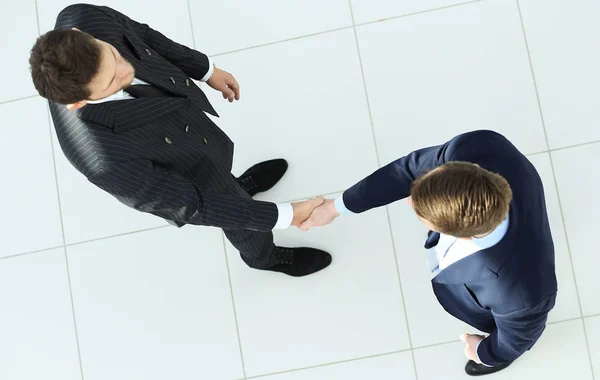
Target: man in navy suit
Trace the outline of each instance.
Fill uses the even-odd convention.
[[[417,150],[376,171],[346,191],[335,200],[329,200],[313,211],[311,218],[299,227],[304,230],[328,224],[341,214],[361,213],[406,198],[420,219],[430,231],[425,244],[428,254],[429,268],[434,276],[432,282],[434,293],[445,310],[457,318],[482,331],[487,332],[487,336],[465,334],[460,337],[466,344],[465,353],[469,361],[464,369],[470,375],[484,375],[502,370],[534,345],[544,331],[548,314],[555,304],[557,289],[553,243],[547,215],[542,182],[534,167],[512,143],[498,133],[484,130],[462,134],[444,144]]]

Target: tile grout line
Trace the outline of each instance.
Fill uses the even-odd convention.
[[[47,121],[48,127],[48,135],[50,142],[52,161],[54,171],[55,183],[57,195],[57,199],[63,247],[62,246],[65,263],[65,267],[67,276],[67,280],[71,302],[71,310],[77,350],[81,380],[85,379],[82,359],[80,342],[77,324],[71,279],[69,262],[66,245],[66,238],[65,234],[61,200],[60,193],[55,155],[54,143],[52,136],[52,126],[51,117],[49,109],[46,104]],[[41,33],[37,0],[35,0],[35,6],[38,37]]]
[[[600,140],[595,140],[593,141],[586,142],[555,148],[551,148],[540,151],[529,153],[524,153],[526,157],[527,156],[531,156],[541,154],[554,152],[569,149],[600,143]]]
[[[460,3],[452,4],[445,6],[428,9],[420,11],[417,11],[400,15],[385,18],[372,21],[369,21],[353,25],[357,27],[393,20],[404,18],[421,14],[429,13],[441,10],[458,7],[471,4],[480,2],[486,0],[471,0]]]
[[[258,48],[265,47],[278,44],[297,40],[315,36],[331,33],[339,31],[353,28],[353,25],[346,26],[319,32],[289,38],[265,43],[237,49],[225,52],[217,53],[211,55],[211,57],[215,57],[227,55],[240,52],[251,50]]]
[[[239,329],[239,324],[237,315],[237,311],[236,307],[230,270],[227,253],[227,247],[225,239],[225,235],[223,231],[221,231],[225,260],[230,290],[232,305],[237,336],[238,340],[238,344],[243,373],[243,380],[247,379],[247,377],[244,358],[240,332]]]
[[[520,20],[524,40],[534,87],[544,134],[546,142],[546,146],[549,150],[548,155],[555,189],[557,193],[560,214],[567,247],[567,252],[571,266],[571,270],[573,277],[580,315],[581,316],[589,362],[592,375],[592,379],[595,379],[594,368],[585,321],[583,319],[583,310],[574,266],[571,251],[571,246],[568,235],[565,221],[563,208],[561,200],[559,188],[549,143],[548,135],[546,127],[536,79],[531,55],[525,27],[522,14],[519,0],[516,0],[516,5]]]
[[[36,21],[38,36],[42,35],[41,34],[40,24],[39,17],[38,2],[39,1],[35,0],[34,1],[36,16]]]
[[[389,209],[386,205],[386,213],[388,221],[389,231],[391,239],[393,256],[394,256],[394,262],[396,266],[396,270],[401,298],[405,320],[405,324],[406,326],[409,343],[412,359],[415,377],[415,380],[419,380],[415,355],[415,348],[413,345],[412,338],[406,304],[403,292],[403,288],[401,278],[399,267],[395,242]]]
[[[65,260],[65,266],[69,291],[69,295],[71,300],[71,307],[77,350],[81,380],[85,380],[81,352],[79,336],[77,325],[77,321],[74,302],[73,291],[70,272],[69,260],[67,252],[67,248],[65,244],[66,240],[64,225],[60,192],[55,155],[54,142],[52,136],[52,123],[49,109],[46,105],[48,127],[53,165],[55,177],[55,183],[57,194],[57,198],[63,246],[62,248]]]
[[[142,229],[126,232],[118,234],[101,237],[77,242],[65,244],[65,247],[70,247],[98,241],[129,235],[144,232],[161,229],[170,227],[170,225],[163,225],[159,226]]]
[[[531,153],[524,153],[525,156],[528,157],[536,155],[546,154],[549,153],[549,150],[542,150],[544,151],[539,151]]]
[[[23,100],[31,99],[39,96],[37,93],[36,95],[32,95],[8,100],[4,101],[0,101],[0,105],[16,102]]]
[[[187,0],[188,12],[189,19],[192,36],[192,42],[194,50],[196,50],[196,44],[194,31],[193,24],[193,20],[191,11],[191,7],[190,0]]]
[[[360,46],[356,29],[354,26],[353,29],[360,68],[363,87],[368,112],[374,146],[376,155],[377,163],[378,168],[381,167],[381,161],[379,156],[378,147],[374,126],[370,103],[366,81],[364,72],[364,68],[362,60],[362,56],[360,50]],[[354,17],[351,2],[351,0],[348,0],[350,8],[352,20],[354,25]]]
[[[349,29],[354,29],[357,27],[393,20],[404,18],[420,14],[428,13],[451,8],[458,7],[479,2],[486,0],[472,0],[470,1],[464,2],[441,7],[424,10],[390,17],[357,24],[354,23],[354,17],[352,16],[353,24],[346,26],[332,29],[308,34],[274,41],[242,48],[229,51],[212,54],[211,57],[221,56],[239,52],[253,49],[272,45],[296,40],[310,37],[334,32]]]
[[[354,358],[343,360],[327,363],[304,367],[270,373],[247,377],[248,380],[253,379],[258,379],[272,376],[277,375],[290,373],[313,369],[320,368],[341,364],[370,359],[381,357],[388,356],[400,353],[404,353],[409,351],[412,349],[405,349],[403,350],[399,350],[377,354]]]
[[[123,236],[156,230],[170,227],[170,225],[161,225],[159,226],[135,230],[117,234],[104,236],[96,238],[74,242],[75,243],[66,243],[62,245],[48,247],[29,251],[21,252],[2,257],[0,257],[0,260],[4,260],[27,255],[35,254],[65,247],[70,247],[94,242]],[[320,196],[327,197],[341,193],[345,190],[339,190],[326,193],[289,200],[281,201],[284,203],[289,203],[302,201],[313,197]]]
[[[595,144],[600,143],[600,140],[594,140],[596,141],[585,142],[567,146],[563,147],[549,149],[548,152],[553,152],[558,151],[575,148],[583,146],[591,145]]]
[[[567,247],[567,251],[569,258],[571,266],[571,270],[573,277],[580,313],[582,320],[585,318],[583,314],[583,310],[579,291],[579,287],[572,258],[569,238],[567,232],[562,203],[560,199],[560,194],[554,168],[554,165],[551,153],[548,153],[550,159],[550,163],[553,177],[554,181],[554,185],[557,193],[558,200],[560,213],[563,226],[563,230]],[[595,379],[593,364],[593,360],[590,348],[588,336],[586,326],[584,320],[583,327],[584,333],[588,355],[590,365],[592,374],[592,379]]]
[[[358,357],[349,359],[326,363],[311,366],[295,368],[293,369],[247,377],[246,380],[254,379],[258,379],[286,373],[295,372],[317,368],[320,368],[345,363],[353,362],[402,353],[406,353],[410,351],[420,350],[458,343],[461,341],[457,339],[455,340],[447,341],[410,348],[377,354]],[[587,318],[600,317],[600,313],[582,317],[577,317],[546,323],[549,325],[554,325],[569,322],[580,320],[584,320]],[[243,378],[238,380],[244,380]]]
[[[64,245],[60,245],[58,246],[50,247],[41,249],[13,254],[8,256],[0,257],[0,261],[3,260],[7,260],[23,256],[31,255],[34,254],[41,253],[53,250],[62,248],[66,247]]]
[[[566,322],[570,322],[584,319],[584,317],[572,317],[574,318],[569,318],[561,320],[551,322],[547,322],[546,325],[553,325],[562,323]]]
[[[70,247],[103,240],[144,232],[165,228],[170,227],[170,225],[164,225],[160,226],[137,230],[127,232],[119,234],[111,235],[87,240],[50,247],[46,248],[23,252],[18,253],[4,257],[0,257],[0,260],[8,259],[34,254],[40,253],[48,251],[55,249],[66,247]]]
[[[392,250],[398,282],[398,289],[400,293],[400,298],[405,319],[405,324],[413,366],[413,370],[415,375],[415,380],[419,379],[414,351],[408,316],[403,291],[402,283],[399,268],[397,255],[391,220],[388,207],[385,207],[388,221],[389,232],[392,246]],[[378,167],[381,167],[381,161],[379,153],[376,135],[374,126],[373,119],[365,76],[363,63],[358,36],[355,23],[355,19],[351,0],[348,0],[352,21],[357,53],[359,62],[364,93],[368,111],[373,141],[376,157]]]
[[[458,340],[447,341],[433,344],[398,350],[376,354],[358,357],[326,363],[311,366],[295,368],[293,369],[247,377],[248,380],[262,378],[282,374],[307,370],[316,368],[320,368],[335,365],[370,359],[387,356],[404,353],[411,351],[430,348],[446,345],[453,344],[461,341],[457,339]]]

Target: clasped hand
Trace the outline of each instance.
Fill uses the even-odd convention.
[[[294,214],[292,225],[297,227],[304,231],[306,231],[313,227],[324,226],[332,222],[336,217],[340,215],[336,210],[334,206],[334,200],[325,200],[322,196],[305,201],[296,203],[292,203]]]

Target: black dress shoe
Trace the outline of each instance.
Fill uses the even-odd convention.
[[[504,369],[508,367],[511,363],[505,363],[497,365],[498,366],[488,367],[477,363],[471,360],[469,360],[466,365],[465,368],[466,373],[471,376],[480,376],[495,373]]]
[[[274,159],[257,164],[250,168],[243,174],[237,180],[241,187],[251,196],[253,196],[260,192],[264,192],[272,188],[283,176],[287,170],[288,164],[286,160],[282,159]]]
[[[332,256],[328,253],[317,249],[309,248],[295,248],[275,247],[275,251],[272,258],[272,264],[268,267],[264,269],[279,272],[295,277],[305,276],[319,271],[329,266],[332,261]]]

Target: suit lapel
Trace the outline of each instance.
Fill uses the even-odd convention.
[[[189,103],[189,99],[185,98],[155,97],[151,98],[143,98],[132,100],[128,100],[115,102],[114,109],[116,116],[113,128],[116,133],[124,132],[147,124],[157,119],[166,114],[174,111],[184,105]]]
[[[163,90],[181,97],[187,96],[181,92],[180,88],[171,81],[171,78],[182,80],[180,71],[170,63],[166,64],[164,60],[157,53],[153,54],[135,35],[125,32],[123,35],[123,42],[119,51],[134,67],[136,72],[136,77]],[[147,49],[153,55],[148,55]],[[153,70],[148,69],[149,65]]]
[[[179,108],[190,103],[189,99],[185,98],[154,97],[150,98],[143,98],[128,100],[113,101],[99,104],[92,104],[84,107],[77,111],[80,118],[98,123],[111,128],[118,134],[147,124],[158,118]]]
[[[489,248],[481,250],[452,264],[440,272],[431,281],[435,283],[448,284],[466,283],[491,280],[497,279],[502,266],[510,259],[515,250],[514,246],[518,239],[520,232],[515,209],[517,207],[513,202],[509,211],[510,217],[509,227],[503,239],[495,245]]]
[[[165,91],[183,97],[189,97],[194,103],[198,105],[206,112],[218,118],[218,115],[202,91],[185,73],[155,52],[135,35],[127,31],[122,34],[122,39],[118,49],[124,57],[130,61],[136,70],[136,77]],[[189,80],[192,82],[184,87],[183,82]],[[193,91],[182,91],[189,86]],[[175,85],[171,79],[176,81]]]
[[[107,103],[93,104],[89,104],[75,111],[78,117],[82,119],[92,121],[99,124],[112,128],[114,124],[117,115],[113,112],[112,103],[116,102],[105,102]]]
[[[77,111],[80,118],[88,120],[113,128],[115,133],[121,133],[144,125],[190,102],[188,98],[183,94],[168,80],[171,70],[164,65],[157,65],[154,61],[150,62],[153,68],[152,72],[147,68],[144,61],[153,58],[137,45],[142,43],[134,36],[129,37],[124,33],[121,40],[111,39],[106,41],[114,45],[121,55],[134,66],[137,78],[175,95],[175,97],[155,97],[116,101],[88,105]],[[160,62],[160,58],[155,57],[155,62]]]
[[[487,266],[482,254],[486,254],[486,250],[471,255],[452,264],[437,274],[432,280],[434,283],[451,284],[476,282],[496,279],[499,276],[495,273]]]

